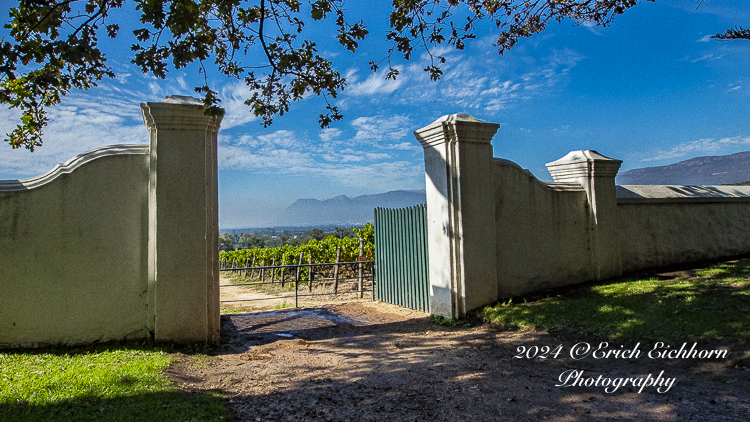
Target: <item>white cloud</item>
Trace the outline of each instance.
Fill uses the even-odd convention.
[[[740,145],[750,145],[750,136],[746,137],[740,136],[718,139],[712,138],[705,138],[694,141],[684,142],[668,150],[658,150],[653,153],[647,158],[642,159],[641,161],[654,161],[678,158],[699,153],[717,154],[726,153],[729,148]]]
[[[325,128],[321,130],[319,136],[323,142],[328,143],[340,137],[342,133],[341,129],[335,128]]]
[[[156,96],[160,96],[163,95],[163,91],[160,85],[154,81],[153,81],[148,84],[148,86],[152,95]]]
[[[691,63],[695,63],[703,61],[709,61],[718,60],[725,56],[723,54],[719,55],[712,53],[708,53],[696,58],[688,59]]]
[[[591,32],[597,35],[601,35],[602,33],[595,22],[587,21],[582,23],[582,26]]]
[[[407,78],[403,75],[399,75],[396,79],[385,79],[385,72],[381,71],[369,75],[363,82],[357,82],[356,72],[350,72],[347,76],[349,83],[345,90],[348,95],[359,96],[369,96],[386,94],[390,94],[398,89],[404,82]]]
[[[367,159],[372,160],[387,160],[391,158],[391,155],[387,153],[373,153],[368,152],[364,153],[364,155]]]
[[[370,144],[377,143],[392,143],[405,137],[410,133],[411,123],[410,119],[404,115],[395,115],[391,116],[383,116],[361,117],[354,119],[351,124],[356,130],[356,134],[353,140],[354,143],[366,143]]]
[[[486,54],[473,56],[468,54],[449,58],[441,67],[444,73],[441,79],[436,82],[430,81],[421,66],[412,63],[402,68],[398,80],[406,80],[409,84],[394,85],[385,90],[379,84],[382,79],[374,79],[376,75],[371,75],[368,79],[368,83],[356,84],[356,71],[350,71],[349,77],[354,78],[357,89],[353,92],[347,89],[344,93],[349,101],[370,101],[377,104],[383,101],[383,95],[387,95],[388,101],[403,105],[414,106],[421,103],[432,103],[439,101],[467,111],[473,109],[493,111],[514,107],[518,102],[528,100],[540,95],[557,90],[565,86],[565,80],[572,69],[585,57],[570,49],[553,50],[546,56],[539,59],[530,55],[516,54],[507,59],[488,59]],[[382,94],[365,97],[363,93]]]
[[[252,96],[253,92],[242,82],[237,81],[223,86],[220,90],[220,97],[222,101],[218,104],[225,109],[225,115],[221,124],[222,129],[228,129],[248,123],[259,119],[252,111],[250,107],[244,104],[244,101]]]
[[[180,76],[179,76],[173,80],[178,84],[178,85],[180,89],[184,91],[189,89],[184,77],[184,75]]]
[[[0,172],[7,177],[21,178],[43,174],[56,165],[91,149],[105,145],[149,142],[140,109],[140,103],[160,100],[167,95],[196,95],[190,92],[184,79],[180,76],[167,80],[162,80],[141,75],[130,85],[138,87],[138,82],[144,82],[139,86],[146,92],[126,88],[120,83],[131,75],[126,74],[113,83],[104,83],[85,93],[75,92],[63,98],[62,103],[48,110],[49,123],[43,134],[44,144],[33,153],[20,149],[12,150],[7,143],[0,144]],[[222,122],[222,129],[227,129],[257,119],[243,103],[248,93],[242,84],[227,84],[220,90],[226,114]],[[245,141],[274,147],[287,146],[295,141],[288,131],[279,131],[254,138],[247,137]],[[13,130],[20,115],[17,110],[0,109],[0,129],[4,135]],[[220,142],[229,142],[222,132]],[[275,157],[288,162],[289,157]]]
[[[364,161],[365,157],[361,155],[347,154],[325,154],[321,157],[325,160],[329,162],[342,162],[344,163],[349,162],[357,162]]]
[[[55,166],[91,149],[106,145],[142,143],[148,142],[148,134],[140,116],[140,110],[137,103],[118,98],[104,97],[88,97],[71,96],[66,98],[63,104],[49,109],[48,114],[50,121],[43,133],[44,144],[32,153],[23,148],[14,150],[4,141],[0,147],[0,172],[13,178],[26,178],[46,173]],[[16,124],[19,114],[16,110],[0,109],[0,120],[4,121],[1,128],[3,135],[12,131]]]
[[[293,169],[306,168],[313,159],[306,152],[287,149],[279,149],[267,148],[255,150],[242,145],[231,145],[223,144],[218,146],[218,163],[219,169],[250,170],[270,170],[288,172],[295,171]]]
[[[128,78],[133,74],[125,72],[121,72],[123,73],[118,73],[115,78],[119,83],[123,85],[128,83]]]
[[[371,191],[419,188],[423,173],[420,157],[415,157],[414,152],[422,150],[413,142],[402,141],[412,130],[408,116],[397,115],[393,116],[368,116],[355,119],[350,123],[353,134],[349,139],[344,136],[344,129],[324,129],[318,135],[326,142],[312,142],[294,131],[282,130],[259,136],[242,135],[238,137],[225,136],[219,145],[219,168],[249,171],[275,175],[294,175],[325,180],[334,185],[355,188],[365,188]]]
[[[269,147],[283,147],[288,148],[298,144],[299,142],[294,132],[289,130],[279,130],[269,134],[260,135],[257,137],[260,146]]]
[[[410,142],[404,142],[396,144],[391,144],[387,147],[392,150],[398,150],[411,151],[415,152],[418,151],[422,151],[422,147],[416,141]]]
[[[422,189],[423,173],[422,167],[408,161],[395,161],[391,162],[373,163],[365,165],[328,165],[316,167],[315,172],[327,178],[335,180],[343,185],[354,188],[365,188],[375,191],[386,191],[402,189]]]

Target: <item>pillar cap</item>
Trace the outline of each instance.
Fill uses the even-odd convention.
[[[492,138],[499,127],[499,124],[485,122],[469,114],[457,113],[442,116],[431,124],[415,131],[414,134],[417,139],[425,148],[442,143],[454,141],[458,142],[491,143]]]
[[[605,156],[593,150],[579,150],[577,151],[572,151],[560,159],[546,164],[546,166],[555,181],[561,181],[572,178],[583,177],[615,177],[618,172],[621,165],[622,161]]]
[[[433,123],[428,126],[436,125],[443,122],[461,122],[484,123],[488,123],[481,120],[469,114],[460,113],[456,113],[452,114],[445,115],[437,119]]]
[[[195,105],[203,105],[203,102],[199,99],[190,96],[176,95],[170,95],[158,102],[163,103],[172,104]]]
[[[205,113],[205,108],[202,101],[194,97],[177,95],[170,95],[158,102],[149,102],[141,104],[141,109],[145,124],[149,129],[157,127],[160,129],[195,130],[202,128],[218,131],[223,115],[207,116]]]

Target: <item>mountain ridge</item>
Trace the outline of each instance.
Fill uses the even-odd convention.
[[[715,185],[739,183],[750,180],[750,151],[746,151],[722,156],[705,156],[693,158],[668,165],[642,168],[625,171],[616,177],[616,184],[621,185]]]
[[[426,195],[425,190],[397,190],[378,194],[361,195],[351,198],[345,195],[339,195],[335,197],[323,200],[308,198],[297,199],[294,203],[287,208],[279,219],[285,225],[296,226],[319,225],[324,224],[355,225],[373,221],[373,210],[378,207],[385,208],[401,208],[425,203]]]

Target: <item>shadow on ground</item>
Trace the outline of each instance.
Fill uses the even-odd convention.
[[[585,357],[573,360],[570,355],[573,345],[599,347],[597,342],[526,330],[504,330],[492,325],[465,327],[446,327],[435,324],[423,314],[391,315],[389,305],[357,303],[304,311],[292,310],[222,316],[224,345],[207,365],[195,365],[187,354],[167,374],[187,392],[218,388],[227,398],[236,420],[263,421],[442,421],[471,420],[476,421],[685,420],[750,421],[750,402],[746,393],[750,388],[750,370],[728,365],[726,359],[652,359],[647,356],[654,343],[637,345],[640,355],[629,359]],[[668,392],[664,383],[660,394],[655,386],[625,385],[613,388],[618,379],[655,377],[677,379]],[[561,375],[575,370],[588,385],[562,386]],[[698,349],[720,349],[727,345],[698,343]],[[635,345],[612,344],[610,350],[634,349]],[[523,347],[533,358],[514,358]],[[539,357],[542,346],[551,349],[546,358]],[[743,350],[731,350],[731,355],[742,354]],[[552,356],[558,345],[561,354]]]

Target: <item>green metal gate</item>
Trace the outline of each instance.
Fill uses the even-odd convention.
[[[399,209],[376,208],[374,212],[375,251],[376,293],[378,300],[421,311],[430,312],[430,304],[427,244],[427,225],[425,204]]]

